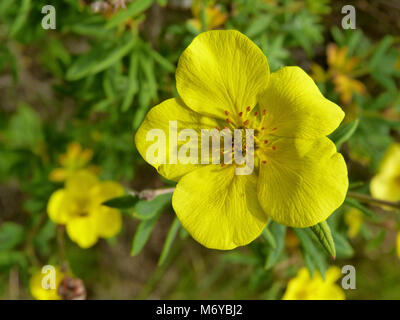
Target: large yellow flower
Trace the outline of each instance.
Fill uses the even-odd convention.
[[[388,149],[381,163],[379,173],[375,175],[371,181],[370,186],[370,190],[372,195],[377,198],[390,201],[400,201],[400,143],[393,143]]]
[[[344,291],[335,283],[342,275],[339,268],[332,266],[326,271],[324,280],[318,271],[315,271],[313,277],[310,276],[308,269],[304,268],[300,269],[296,277],[290,280],[286,290],[282,299],[285,300],[344,300],[345,296]]]
[[[119,210],[107,207],[102,205],[103,202],[112,198],[123,195],[123,187],[118,183],[111,181],[99,181],[97,177],[89,171],[85,170],[81,170],[68,178],[65,184],[65,188],[55,191],[50,198],[47,209],[50,219],[57,223],[66,225],[66,230],[70,238],[82,248],[87,248],[92,246],[97,242],[99,237],[104,238],[109,238],[114,236],[120,231],[122,220]]]
[[[61,298],[58,293],[58,289],[61,282],[64,278],[65,274],[61,271],[59,267],[55,267],[55,289],[53,289],[49,286],[49,288],[44,287],[43,284],[44,280],[46,280],[47,274],[40,271],[36,272],[29,280],[29,286],[31,294],[36,300],[60,300]]]
[[[337,128],[344,116],[343,111],[335,104],[324,98],[311,78],[299,67],[286,67],[270,75],[267,59],[258,47],[240,32],[216,30],[203,33],[196,37],[180,57],[176,74],[177,88],[180,98],[167,100],[150,110],[135,137],[136,145],[141,155],[165,177],[178,182],[172,202],[175,211],[182,224],[197,241],[209,248],[230,249],[247,244],[260,235],[269,217],[281,224],[296,227],[308,227],[325,220],[344,200],[348,185],[347,170],[343,157],[336,151],[335,146],[326,136]],[[163,164],[155,162],[146,155],[148,149],[154,142],[145,140],[150,129],[161,129],[166,133],[167,147],[170,140],[168,133],[169,121],[176,121],[178,131],[185,128],[195,129],[200,138],[200,129],[226,128],[231,129],[254,129],[255,139],[255,169],[251,175],[235,175],[236,164]],[[164,152],[168,162],[168,148]],[[179,148],[185,142],[178,142]]]

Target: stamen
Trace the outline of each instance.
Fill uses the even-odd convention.
[[[259,113],[257,110],[254,114],[255,117],[257,117]]]
[[[242,117],[243,116],[243,112],[239,112],[239,117]]]
[[[266,114],[266,109],[263,109],[262,114],[264,117]]]
[[[230,121],[228,117],[226,120],[226,124],[227,122],[229,125]]]
[[[268,144],[269,141],[268,140],[264,140],[264,144]]]
[[[272,146],[272,150],[276,150],[276,146]]]
[[[246,111],[249,112],[250,112],[251,108],[250,106],[247,106]]]
[[[249,120],[247,120],[243,123],[245,127],[246,126],[249,124]]]
[[[226,113],[224,114],[228,116],[229,115],[229,111],[225,110],[224,112]]]

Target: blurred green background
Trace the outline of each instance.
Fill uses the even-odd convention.
[[[63,227],[57,226],[47,217],[46,206],[52,192],[64,186],[53,171],[63,166],[60,156],[74,143],[76,149],[91,149],[92,157],[84,156],[80,166],[92,166],[102,179],[118,181],[129,191],[170,186],[138,154],[133,141],[134,134],[149,108],[176,94],[174,74],[178,58],[184,49],[199,32],[212,29],[236,29],[245,34],[257,44],[267,56],[272,72],[285,65],[299,65],[312,76],[325,96],[340,105],[346,113],[345,123],[355,130],[340,147],[348,165],[351,188],[362,194],[369,194],[369,181],[376,173],[384,152],[394,141],[400,141],[400,1],[351,1],[356,9],[356,30],[343,30],[341,9],[348,1],[242,0],[224,1],[166,0],[100,1],[78,0],[0,0],[0,299],[31,299],[28,280],[45,264],[68,264],[72,273],[84,281],[89,299],[280,299],[290,278],[303,266],[324,272],[328,265],[355,265],[357,273],[357,289],[345,291],[347,299],[400,299],[400,261],[395,248],[399,217],[398,212],[349,200],[330,217],[329,223],[333,231],[338,255],[335,261],[331,260],[316,241],[307,232],[288,229],[272,223],[269,233],[246,247],[227,252],[206,249],[191,239],[175,220],[169,195],[154,199],[152,203],[142,201],[123,211],[123,230],[114,238],[100,241],[91,249],[82,249],[64,235]],[[41,23],[44,16],[40,11],[48,3],[56,8],[56,30],[43,30]],[[346,219],[347,213],[353,207],[362,212],[362,217]],[[354,223],[360,225],[355,234],[348,232]],[[153,218],[152,223],[142,217],[149,213]],[[272,233],[274,246],[269,238]]]

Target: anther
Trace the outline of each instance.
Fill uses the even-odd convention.
[[[261,130],[265,130],[264,126],[263,128],[262,126]]]
[[[268,162],[265,160],[263,160],[262,163],[265,164]]]
[[[254,114],[255,117],[257,117],[259,113],[258,112],[257,110]]]
[[[249,120],[247,120],[243,123],[246,127],[249,123]]]
[[[264,140],[264,144],[268,144],[269,141],[268,140]]]
[[[266,109],[264,109],[263,108],[262,115],[266,115]]]
[[[272,150],[276,150],[276,146],[272,146]]]
[[[251,107],[249,106],[247,106],[246,110],[248,113],[251,109]]]
[[[229,115],[229,113],[226,109],[225,111],[225,115]]]
[[[239,112],[239,116],[242,117],[243,116],[243,112]]]
[[[228,123],[229,125],[230,121],[227,117],[226,122],[227,123]]]
[[[272,131],[276,131],[277,129],[278,128],[273,128]]]

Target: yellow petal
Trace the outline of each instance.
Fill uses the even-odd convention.
[[[50,197],[47,207],[47,211],[50,219],[54,222],[60,224],[65,224],[70,217],[70,207],[67,195],[65,189],[61,189],[54,192]]]
[[[91,247],[97,242],[98,238],[97,228],[97,224],[96,220],[93,215],[89,214],[91,215],[80,217],[76,217],[68,221],[66,227],[67,233],[72,241],[76,242],[80,247],[85,249]]]
[[[391,201],[396,201],[400,200],[400,178],[394,178],[387,176],[383,174],[379,174],[374,176],[370,184],[370,190],[373,197],[384,200]]]
[[[62,168],[56,168],[51,171],[49,175],[49,179],[50,181],[59,182],[64,182],[68,175],[68,171],[66,169]]]
[[[120,232],[122,224],[122,219],[121,214],[118,210],[101,206],[96,211],[95,218],[98,236],[105,238],[109,238],[116,235]]]
[[[388,177],[399,177],[400,179],[400,144],[398,143],[393,143],[387,150],[381,162],[380,167],[380,173],[381,173]]]
[[[258,183],[258,199],[266,214],[279,223],[285,225],[293,227],[309,227],[327,219],[344,201],[348,186],[347,167],[341,154],[337,153],[335,145],[328,138],[324,137],[317,140],[281,139],[275,142],[276,149],[265,154],[268,163],[261,164]]]
[[[348,229],[347,234],[349,238],[353,238],[356,237],[360,230],[362,225],[363,219],[363,213],[359,210],[355,208],[351,208],[350,210],[345,213],[344,220],[348,227]]]
[[[260,98],[260,107],[267,111],[263,126],[267,129],[277,128],[273,135],[284,137],[293,137],[307,139],[312,139],[328,135],[337,128],[344,117],[344,113],[340,107],[323,96],[314,82],[300,67],[285,67],[271,74],[270,80],[268,88]]]
[[[230,30],[215,30],[202,33],[195,38],[180,57],[176,73],[176,80],[178,93],[188,107],[200,113],[222,119],[226,118],[225,111],[229,112],[234,123],[238,121],[238,113],[245,110],[247,106],[254,107],[257,102],[257,96],[267,87],[269,76],[269,67],[266,57],[258,47],[249,39],[238,31]]]
[[[113,181],[102,181],[97,184],[90,189],[89,194],[92,203],[97,205],[102,203],[110,199],[121,196],[124,194],[124,190],[122,186],[118,183]]]
[[[247,244],[259,236],[266,224],[267,218],[258,203],[256,192],[256,174],[246,175],[235,175],[235,166],[230,166],[223,168],[218,165],[208,165],[196,170],[186,175],[180,180],[174,193],[172,203],[175,211],[184,228],[190,233],[193,238],[208,248],[227,250]]]
[[[29,288],[32,296],[37,300],[59,300],[62,298],[58,294],[57,290],[61,281],[64,279],[64,273],[60,271],[60,267],[55,267],[55,289],[50,289],[52,288],[46,289],[44,288],[42,282],[44,279],[44,277],[48,277],[50,275],[47,273],[43,273],[39,271],[32,276],[29,281]]]
[[[201,129],[214,129],[219,125],[215,120],[199,114],[186,107],[182,100],[178,99],[169,99],[154,107],[150,110],[137,132],[135,138],[135,143],[139,152],[144,159],[158,170],[160,174],[170,180],[178,181],[185,174],[201,166],[200,164],[182,164],[177,161],[173,165],[169,155],[169,143],[174,140],[169,135],[169,121],[177,121],[177,134],[183,129],[194,129],[199,136]],[[165,134],[166,138],[165,143],[166,147],[164,151],[159,150],[159,155],[165,158],[165,164],[160,163],[149,151],[151,146],[158,142],[157,137],[153,140],[147,137],[154,128],[160,130]],[[180,141],[177,145],[179,149],[185,142]],[[199,163],[200,152],[195,160]],[[198,137],[198,141],[202,140]]]
[[[70,195],[79,198],[86,197],[90,189],[98,183],[98,178],[94,174],[87,170],[80,170],[69,177],[66,181],[65,185],[67,190]]]

